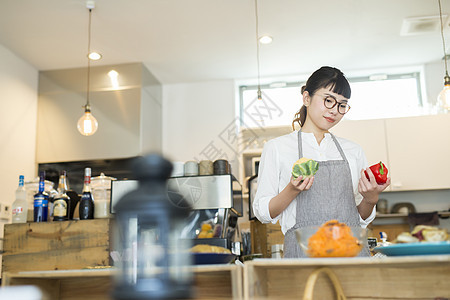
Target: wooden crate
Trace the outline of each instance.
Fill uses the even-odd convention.
[[[4,249],[2,263],[2,272],[38,271],[47,270],[56,270],[79,269],[95,266],[107,266],[111,265],[110,253],[111,249],[110,232],[111,232],[112,220],[108,219],[96,219],[92,220],[14,224],[5,225],[4,234]]]
[[[37,285],[50,299],[72,300],[79,299],[86,299],[107,300],[111,299],[111,293],[113,286],[113,277],[117,271],[113,269],[97,269],[93,270],[75,270],[53,271],[33,271],[29,272],[5,273],[2,282],[2,286],[21,285]],[[230,264],[228,265],[208,265],[194,266],[192,270],[194,274],[194,283],[195,299],[242,299],[243,294],[242,281],[242,267],[237,265]]]
[[[272,223],[264,224],[257,220],[253,220],[250,222],[252,253],[254,254],[261,253],[264,258],[271,258],[271,246],[277,244],[284,244],[284,236],[281,230],[279,223],[273,224]]]
[[[442,299],[450,297],[450,286],[448,282],[450,275],[450,255],[431,255],[429,256],[414,256],[375,258],[335,258],[313,259],[260,259],[246,262],[244,268],[244,299],[302,299],[307,280],[311,273],[319,268],[327,267],[335,273],[343,289],[345,297],[355,300],[370,299]],[[328,278],[321,275],[316,282],[313,295],[315,299],[335,299],[334,288]]]

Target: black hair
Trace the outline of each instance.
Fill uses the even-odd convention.
[[[335,93],[343,96],[348,99],[351,97],[351,90],[350,85],[344,74],[340,70],[336,68],[327,66],[324,66],[312,73],[312,75],[307,79],[306,85],[302,86],[301,91],[302,95],[305,90],[312,96],[315,92],[321,88],[330,88],[331,91]],[[292,125],[293,130],[295,130],[295,125],[296,121],[302,127],[306,119],[307,111],[306,107],[303,105],[300,109],[295,115]]]

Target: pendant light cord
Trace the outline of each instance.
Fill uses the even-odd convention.
[[[257,72],[258,88],[257,92],[258,98],[258,100],[262,100],[260,84],[260,61],[259,56],[260,58],[259,49],[260,51],[259,42],[259,32],[258,11],[258,7],[257,0],[255,0],[255,10],[256,30],[256,42],[257,48],[256,46],[257,54]]]
[[[90,104],[89,100],[90,88],[90,60],[89,56],[90,52],[91,34],[91,18],[92,10],[93,9],[89,8],[89,14],[88,33],[88,48],[87,57],[88,61],[87,72],[87,94],[86,99],[87,97],[87,101],[86,108],[85,106],[86,111],[90,111]]]
[[[442,13],[441,2],[442,1],[438,0],[439,7],[440,21],[441,29],[440,27],[443,49],[444,55],[445,73],[448,78],[447,58],[446,49],[445,43],[444,32],[444,30],[442,17]]]

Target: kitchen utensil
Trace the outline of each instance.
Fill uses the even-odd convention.
[[[111,217],[110,211],[111,187],[111,182],[117,179],[112,177],[107,176],[103,173],[101,173],[100,176],[94,177],[91,179],[91,183],[92,193],[94,200],[94,219],[101,218],[107,218]]]
[[[283,251],[284,245],[282,244],[275,244],[271,246],[271,257],[274,258],[283,258]]]
[[[315,251],[315,249],[311,248],[310,239],[318,230],[321,226],[309,226],[296,229],[295,232],[296,238],[299,245],[306,254],[310,257],[350,257],[357,256],[359,253],[367,243],[367,233],[366,229],[359,226],[349,226],[351,230],[351,236],[344,235],[340,228],[331,228],[333,233],[331,237],[328,237],[327,242],[325,245],[326,249],[322,247],[320,252]]]
[[[379,199],[377,204],[376,207],[376,211],[381,214],[387,214],[388,212],[388,203],[386,199]]]
[[[406,202],[402,202],[400,203],[396,203],[392,208],[391,212],[394,213],[400,213],[404,214],[415,213],[416,211],[414,205],[411,203]]]
[[[213,162],[209,160],[201,160],[199,164],[199,175],[213,175],[214,173],[214,171]]]
[[[187,176],[195,176],[199,175],[199,167],[198,162],[194,161],[187,161],[184,165],[184,175]]]
[[[171,177],[180,177],[184,176],[184,162],[180,162],[178,161],[171,164],[173,164],[173,168],[172,172]]]
[[[220,175],[231,174],[230,166],[228,161],[224,159],[220,159],[215,161],[214,160],[213,166],[215,175]]]

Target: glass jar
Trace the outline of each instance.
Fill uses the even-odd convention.
[[[94,219],[101,218],[107,218],[111,217],[110,209],[111,195],[111,182],[117,179],[112,177],[107,176],[103,173],[101,173],[100,176],[94,177],[91,180],[91,185],[92,193],[94,201]]]

